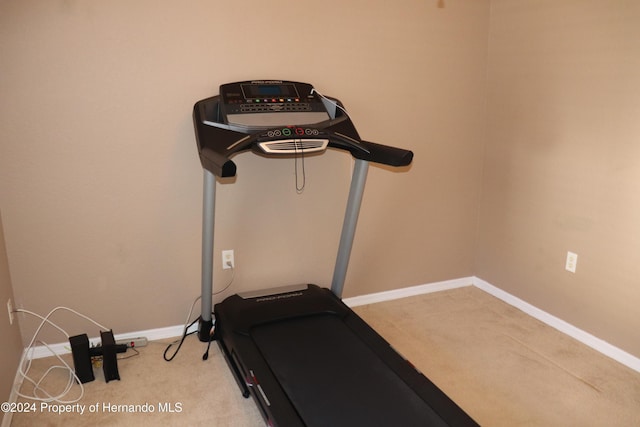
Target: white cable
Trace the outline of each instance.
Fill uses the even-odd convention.
[[[188,313],[185,320],[184,325],[183,334],[186,334],[190,324],[191,324],[191,317],[193,313],[194,308],[196,304],[201,298],[201,296],[197,296],[192,303]],[[229,281],[226,286],[222,289],[213,293],[212,296],[217,295],[225,291],[230,287],[234,280],[235,276],[235,270],[233,266],[229,265],[232,271],[231,279]],[[178,342],[178,340],[174,342]]]
[[[62,333],[69,339],[69,335],[60,327],[48,319],[48,318],[53,312],[53,311],[48,314],[46,318],[34,312],[24,309],[16,309],[13,311],[29,314],[42,320],[41,326],[35,332],[39,332],[40,328],[45,325],[43,323],[47,323],[51,325],[57,329]]]
[[[235,276],[235,268],[231,265],[229,263],[229,266],[231,270],[231,277],[225,287],[222,289],[213,293],[213,295],[218,295],[226,291],[232,284],[234,280]]]
[[[28,374],[33,360],[34,345],[41,330],[45,324],[49,324],[65,335],[68,340],[70,334],[49,319],[56,312],[60,310],[65,310],[73,313],[91,322],[103,330],[111,330],[85,315],[67,307],[58,306],[52,310],[44,317],[36,313],[23,309],[16,309],[15,312],[22,312],[40,318],[41,322],[35,332],[20,361],[18,373],[23,379],[34,386],[33,395],[22,394],[17,386],[15,391],[18,396],[28,399],[45,402],[55,402],[63,404],[68,404],[77,402],[84,396],[84,387],[75,373],[75,369],[65,362],[47,343],[38,340],[37,342],[43,345],[60,361],[62,365],[55,365],[48,368],[38,381],[34,381]],[[69,374],[69,379],[62,392],[56,395],[51,394],[41,386],[42,383],[50,373],[57,369],[61,369],[66,370]],[[80,388],[80,392],[77,398],[70,400],[63,399],[71,390],[76,383]],[[45,398],[38,394],[43,392]]]
[[[347,116],[348,117],[350,117],[349,114],[346,109],[342,107],[339,103],[327,97],[318,91],[314,88],[313,87],[310,93],[313,94],[314,92],[318,94],[320,97],[334,105],[336,107],[343,111]]]
[[[17,395],[28,399],[46,402],[51,402],[53,401],[64,404],[77,402],[84,396],[84,388],[78,377],[76,375],[74,369],[70,366],[60,357],[45,343],[41,341],[37,341],[47,347],[51,352],[62,364],[62,366],[56,365],[49,367],[38,381],[36,382],[27,375],[29,369],[31,365],[31,361],[29,361],[29,368],[25,371],[23,371],[21,366],[20,372],[24,380],[26,380],[34,386],[34,390],[32,396],[21,393],[16,391]],[[69,375],[69,379],[63,390],[57,395],[52,395],[40,385],[54,369],[61,369],[66,370]],[[80,390],[80,394],[76,399],[68,400],[62,400],[71,390],[74,384],[78,383]],[[47,397],[42,397],[38,395],[38,391],[44,393]]]

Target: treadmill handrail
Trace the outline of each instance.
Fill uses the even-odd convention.
[[[193,116],[200,159],[203,167],[215,175],[221,177],[233,177],[236,173],[236,165],[230,158],[241,151],[256,150],[256,144],[264,140],[269,130],[276,130],[276,128],[257,127],[253,128],[222,123],[217,115],[219,108],[220,96],[215,96],[197,102],[194,107]],[[408,150],[362,140],[350,119],[345,113],[335,118],[318,123],[299,126],[317,130],[321,136],[315,135],[292,135],[293,139],[302,141],[321,137],[328,140],[328,146],[350,152],[354,158],[397,167],[410,165],[414,154]],[[292,123],[292,128],[299,125]]]

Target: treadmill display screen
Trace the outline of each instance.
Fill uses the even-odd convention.
[[[247,85],[243,84],[242,89],[245,98],[274,97],[299,97],[295,86],[290,84],[264,84],[254,85],[256,84]]]

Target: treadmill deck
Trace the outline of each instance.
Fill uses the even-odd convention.
[[[268,424],[273,426],[348,427],[356,425],[377,426],[476,426],[475,422],[437,387],[400,355],[378,334],[329,290],[309,284],[305,290],[248,298],[234,295],[215,305],[216,325],[216,338],[245,396],[252,395]]]

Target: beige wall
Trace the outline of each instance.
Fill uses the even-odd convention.
[[[8,401],[18,365],[23,350],[23,346],[20,334],[18,319],[14,315],[14,322],[11,324],[5,307],[8,300],[14,301],[10,275],[8,265],[1,215],[0,216],[0,302],[2,305],[2,315],[0,315],[0,337],[2,337],[2,345],[0,348],[0,402],[4,402]]]
[[[640,295],[640,27],[640,3],[632,1],[587,2],[581,1],[512,1],[492,0],[489,37],[487,144],[475,275],[639,357],[640,343],[638,339]],[[578,253],[577,272],[573,274],[563,270],[567,251]]]
[[[410,170],[394,172],[375,167],[371,168],[345,293],[349,296],[471,275],[481,166],[488,1],[422,1],[206,1],[171,2],[139,1],[32,1],[0,2],[0,56],[2,60],[0,115],[0,203],[4,214],[7,246],[16,299],[24,307],[44,314],[58,304],[83,311],[120,333],[180,324],[192,300],[199,294],[202,173],[196,150],[190,111],[196,101],[216,94],[220,83],[253,78],[280,78],[312,82],[322,93],[339,97],[345,103],[363,138],[415,150],[415,161]],[[223,249],[236,249],[237,275],[230,292],[308,281],[326,286],[330,283],[352,161],[338,152],[306,160],[307,187],[303,195],[296,195],[292,160],[265,160],[248,153],[237,156],[237,182],[218,186],[215,261]],[[71,333],[98,334],[93,326],[62,315],[59,321]],[[30,336],[34,321],[24,318],[23,335]],[[216,269],[215,279],[221,286],[230,275]],[[63,337],[51,333],[50,342],[63,341]]]
[[[345,291],[345,297],[472,275],[476,275],[638,356],[638,254],[639,110],[639,10],[635,2],[525,1],[292,1],[93,2],[31,1],[0,3],[0,94],[0,196],[9,262],[17,304],[42,313],[59,304],[74,307],[111,326],[118,333],[179,324],[193,298],[199,294],[201,198],[201,170],[196,151],[190,112],[195,101],[216,94],[220,83],[251,78],[278,78],[307,81],[345,102],[363,138],[414,150],[416,162],[407,170],[393,172],[377,166],[371,169]],[[307,160],[307,187],[303,195],[296,195],[292,160],[265,160],[248,153],[237,156],[237,182],[218,186],[215,260],[223,248],[236,250],[237,275],[231,292],[306,281],[329,285],[351,164],[347,156],[332,152]],[[579,254],[577,274],[564,272],[564,259],[568,249]],[[74,318],[62,318],[68,332],[98,332]],[[228,281],[228,273],[215,269],[217,287]],[[22,318],[23,336],[29,336],[33,321]]]

